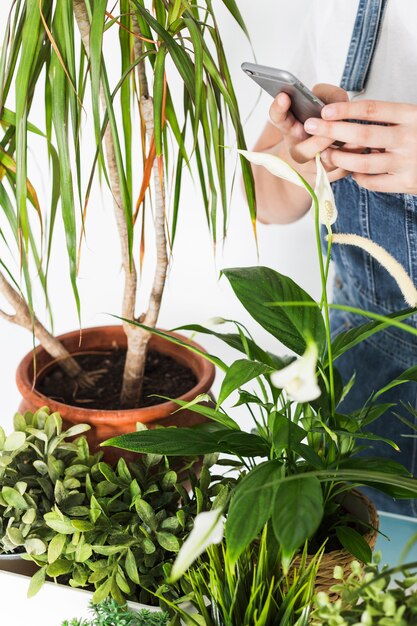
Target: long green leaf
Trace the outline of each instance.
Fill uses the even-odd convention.
[[[302,354],[306,347],[306,339],[310,336],[317,343],[320,353],[324,350],[326,344],[324,323],[320,309],[313,299],[291,279],[267,267],[250,267],[223,270],[222,272],[228,279],[237,297],[252,317],[264,328],[286,346],[298,354]],[[312,306],[273,308],[265,305],[266,303],[276,301],[281,302],[295,301],[307,301]]]

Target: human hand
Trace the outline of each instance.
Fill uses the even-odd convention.
[[[298,164],[310,164],[312,171],[315,172],[315,156],[318,152],[322,152],[333,143],[333,139],[325,136],[316,135],[312,136],[306,132],[302,123],[298,121],[290,111],[291,101],[290,97],[285,93],[280,93],[275,99],[270,109],[270,119],[272,123],[280,132],[287,151],[292,159]],[[338,102],[348,100],[348,94],[342,89],[334,85],[322,84],[318,84],[313,88],[313,92],[324,102],[329,103]],[[347,174],[347,172],[335,166],[329,164],[326,168],[331,174],[330,179],[335,180]]]
[[[361,100],[362,101],[332,103],[322,109],[322,119],[311,118],[305,122],[304,128],[318,140],[324,136],[331,138],[331,142],[338,141],[360,144],[369,148],[370,152],[361,154],[327,148],[322,155],[323,162],[329,168],[342,168],[350,171],[358,184],[372,191],[398,193],[417,194],[417,105],[385,102],[373,100]],[[379,122],[387,125],[360,124],[344,121],[348,119],[361,120],[368,122]]]

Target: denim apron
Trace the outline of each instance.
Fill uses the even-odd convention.
[[[339,217],[333,227],[334,232],[358,234],[380,244],[400,262],[417,284],[417,195],[371,192],[361,187],[349,176],[334,183],[333,188]],[[345,384],[356,371],[356,382],[339,409],[344,414],[362,407],[373,391],[377,391],[407,368],[417,363],[417,337],[392,327],[376,334],[341,356],[335,363]],[[336,273],[333,292],[333,302],[352,306],[385,315],[407,307],[395,281],[382,266],[361,249],[351,246],[333,245],[332,252]],[[403,464],[413,475],[417,475],[417,439],[405,436],[416,434],[393,415],[392,411],[402,414],[411,421],[417,422],[399,403],[411,403],[412,407],[417,407],[417,383],[408,383],[399,386],[381,396],[378,402],[394,402],[398,405],[370,425],[369,430],[376,434],[394,440],[400,448],[400,453],[383,443],[367,441],[368,455],[388,457]],[[386,0],[360,0],[341,85],[346,91],[363,92],[376,45]],[[370,489],[369,494],[378,509],[417,517],[417,500],[395,500]],[[370,320],[341,311],[331,311],[331,323],[333,335]],[[416,327],[417,315],[407,321]]]

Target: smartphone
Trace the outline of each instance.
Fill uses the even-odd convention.
[[[298,120],[303,123],[310,117],[321,118],[321,113],[324,103],[318,98],[300,81],[288,71],[246,62],[241,65],[242,70],[263,89],[269,93],[274,98],[281,92],[287,93],[291,99],[291,111]]]

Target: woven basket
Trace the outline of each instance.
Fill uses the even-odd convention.
[[[354,489],[347,493],[343,500],[343,507],[351,514],[355,516],[361,521],[372,526],[363,537],[373,551],[377,539],[379,524],[379,519],[377,511],[371,500],[358,490]],[[351,572],[350,565],[355,558],[346,549],[339,549],[324,554],[320,562],[315,584],[315,592],[325,591],[333,601],[338,598],[338,594],[329,591],[331,586],[335,585],[337,581],[333,577],[334,568],[336,565],[342,567],[346,576]],[[299,556],[293,561],[292,568],[299,568],[301,557]],[[309,562],[308,556],[306,561]]]

